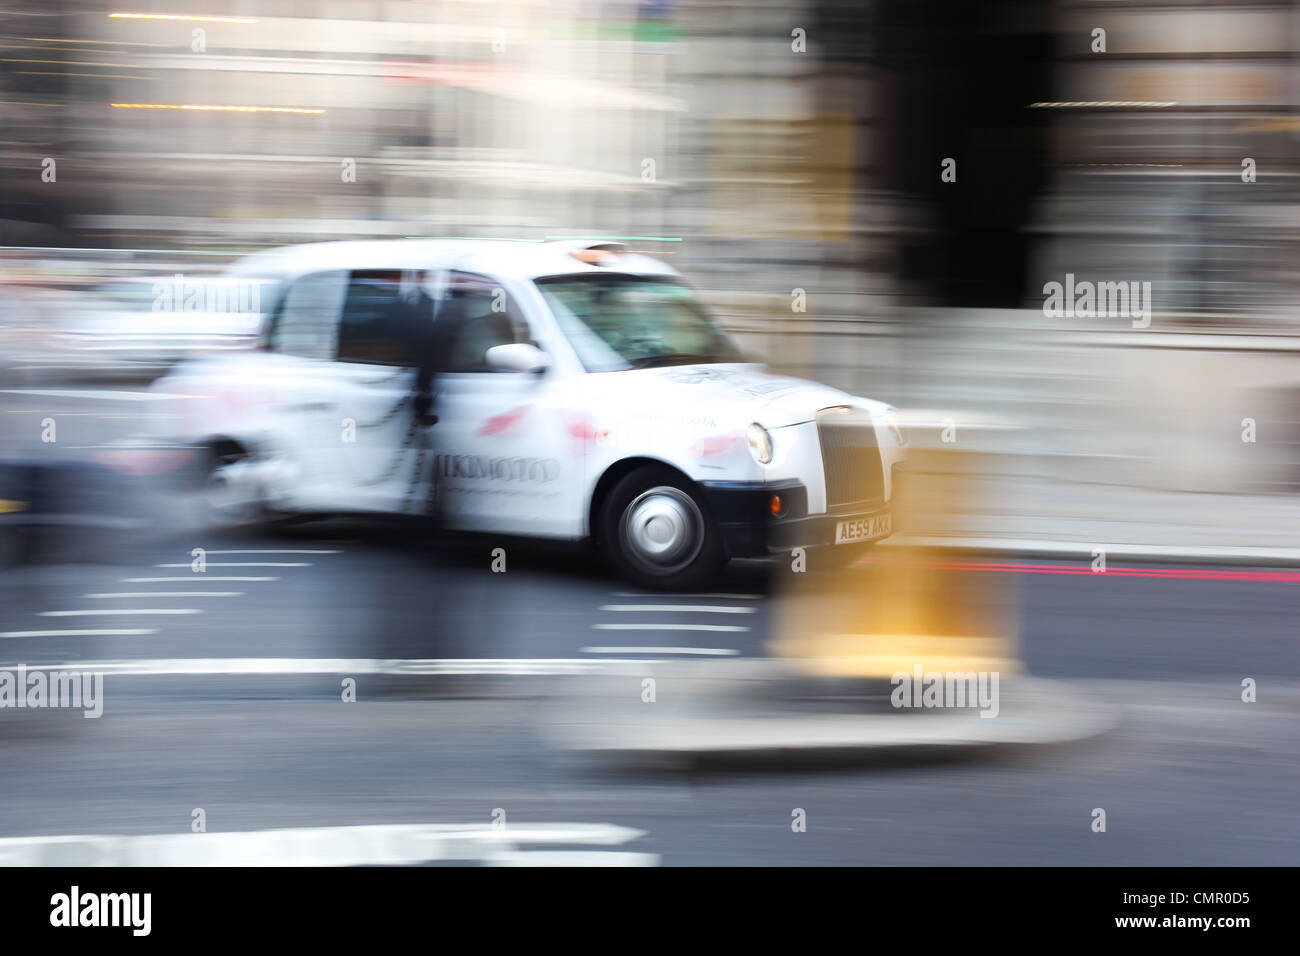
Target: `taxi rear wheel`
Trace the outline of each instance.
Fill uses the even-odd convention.
[[[265,514],[260,502],[245,474],[249,464],[248,456],[239,449],[218,446],[211,449],[199,491],[200,499],[200,524],[206,528],[216,529],[256,524],[264,518]]]
[[[706,506],[689,481],[670,469],[650,466],[632,472],[617,483],[606,499],[602,513],[601,537],[605,549],[622,576],[642,586],[659,589],[689,588],[707,582],[726,562],[720,537]]]

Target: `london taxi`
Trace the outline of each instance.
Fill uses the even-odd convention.
[[[745,359],[674,268],[611,243],[586,241],[392,240],[306,244],[255,254],[234,264],[229,275],[273,284],[276,291],[257,349],[184,363],[156,383],[164,437],[200,447],[207,462],[207,501],[220,520],[239,520],[253,513],[436,513],[449,528],[561,540],[588,540],[602,548],[623,575],[642,586],[672,589],[702,585],[730,558],[812,548],[836,561],[849,560],[892,532],[893,474],[903,455],[903,439],[888,405],[806,380],[775,375]],[[410,409],[415,370],[392,317],[413,296],[429,303],[432,322],[455,323],[437,364],[436,426],[422,429]]]

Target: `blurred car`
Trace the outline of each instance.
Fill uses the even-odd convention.
[[[59,348],[54,342],[67,318],[78,305],[77,296],[65,289],[0,281],[0,366],[7,380],[10,369],[32,365],[43,367],[51,363]]]
[[[818,547],[847,560],[891,532],[892,467],[901,460],[903,439],[887,405],[805,380],[772,375],[744,359],[673,268],[612,243],[403,240],[312,244],[259,254],[232,266],[232,275],[272,276],[284,292],[270,311],[260,350],[182,364],[153,386],[172,399],[158,402],[160,436],[207,450],[209,502],[218,518],[247,516],[252,507],[280,513],[437,513],[453,529],[597,542],[625,576],[644,585],[673,588],[705,581],[727,558]],[[441,332],[435,426],[421,429],[410,407],[417,356],[403,322],[414,302],[428,303],[427,321]]]
[[[39,561],[82,563],[123,560],[134,544],[134,535],[150,525],[150,509],[143,493],[129,474],[103,462],[64,459],[36,460],[0,459],[0,567]]]
[[[271,283],[246,278],[175,276],[116,279],[90,284],[71,299],[49,342],[55,361],[74,369],[78,367],[106,374],[118,373],[126,375],[163,372],[180,359],[207,353],[254,347],[264,319],[263,302],[274,298]]]

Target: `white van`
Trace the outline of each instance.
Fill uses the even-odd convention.
[[[448,527],[465,530],[597,542],[627,577],[643,585],[680,589],[703,581],[729,557],[765,555],[798,547],[827,549],[831,559],[848,559],[891,532],[892,471],[902,456],[903,438],[887,405],[812,382],[772,375],[744,359],[671,267],[613,244],[578,241],[535,243],[479,240],[398,240],[310,244],[257,254],[234,265],[233,275],[275,279],[278,290],[258,349],[185,363],[153,386],[172,397],[159,405],[165,437],[207,449],[213,503],[237,511],[251,504],[278,513],[437,513]],[[411,401],[416,370],[394,321],[395,310],[417,298],[428,305],[434,326],[447,331],[435,383],[437,425],[417,425]]]

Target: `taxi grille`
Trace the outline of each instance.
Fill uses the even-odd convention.
[[[884,495],[883,471],[874,427],[870,420],[854,415],[827,414],[819,417],[817,423],[825,481],[828,510],[862,510],[883,503]]]

